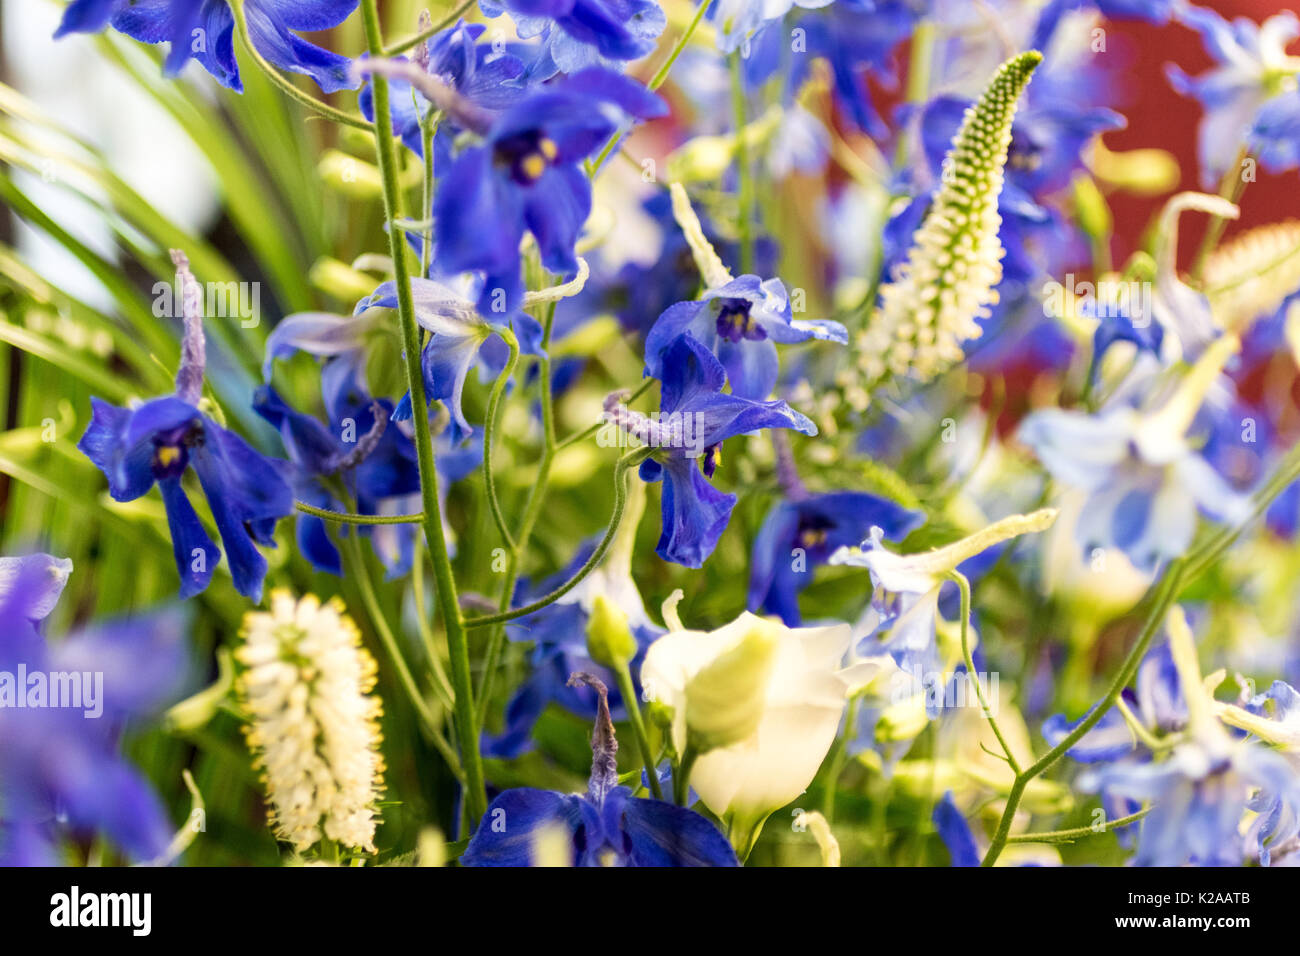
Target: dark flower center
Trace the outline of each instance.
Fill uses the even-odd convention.
[[[1043,159],[1042,155],[1043,151],[1040,145],[1022,131],[1013,128],[1012,140],[1008,150],[1008,164],[1010,168],[1031,172],[1037,169],[1041,164]]]
[[[189,458],[189,448],[203,444],[203,427],[196,422],[177,429],[156,435],[153,440],[154,448],[151,460],[151,469],[156,480],[178,476],[187,469]]]
[[[558,153],[556,143],[538,130],[532,130],[502,139],[495,144],[493,154],[495,165],[507,171],[511,178],[520,185],[527,186],[536,183],[553,163]]]
[[[751,313],[752,303],[749,299],[726,297],[716,300],[720,303],[716,326],[717,334],[722,338],[737,344],[743,340],[760,341],[767,338],[767,333],[754,319]]]
[[[706,478],[711,478],[722,461],[721,442],[707,446],[704,450],[701,456],[701,470]]]
[[[821,515],[806,515],[801,517],[796,537],[798,546],[810,551],[824,547],[827,541],[829,532],[834,526],[832,522]]]

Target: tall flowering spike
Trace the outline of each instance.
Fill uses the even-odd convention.
[[[1243,333],[1254,320],[1272,314],[1300,288],[1300,220],[1289,220],[1258,227],[1237,236],[1220,246],[1205,262],[1204,281],[1211,310],[1220,325],[1231,332]]]
[[[376,663],[361,646],[359,632],[336,598],[323,604],[313,594],[296,601],[288,591],[278,590],[271,594],[270,612],[252,611],[245,616],[242,632],[244,642],[235,655],[245,669],[239,680],[240,700],[250,719],[245,734],[263,775],[271,807],[269,820],[277,835],[301,852],[323,838],[374,853],[375,804],[382,790],[383,759],[379,751],[381,700],[369,694],[375,683]]]
[[[968,109],[944,162],[942,184],[925,219],[915,236],[906,262],[897,267],[881,293],[881,302],[859,343],[859,361],[870,384],[894,374],[926,382],[963,358],[962,342],[982,334],[977,319],[989,316],[988,306],[998,301],[995,286],[1001,281],[1003,249],[998,236],[1001,220],[997,210],[1017,100],[1043,56],[1030,50],[1004,62],[977,103]]]

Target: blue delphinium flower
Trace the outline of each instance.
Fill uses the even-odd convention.
[[[579,270],[573,247],[591,208],[591,185],[580,163],[598,151],[627,118],[648,119],[665,113],[665,104],[642,85],[619,74],[593,67],[541,88],[496,118],[471,117],[465,124],[483,137],[483,142],[463,150],[439,182],[433,210],[436,223],[435,263],[445,276],[479,270],[486,275],[477,304],[484,315],[512,314],[519,307],[523,294],[519,246],[526,231],[536,239],[542,265],[551,272],[571,276]]]
[[[1263,166],[1274,173],[1300,167],[1300,89],[1293,89],[1267,101],[1260,109],[1248,134],[1248,142],[1252,144]]]
[[[693,811],[661,800],[634,797],[630,788],[619,786],[616,760],[617,744],[604,684],[589,674],[572,674],[571,681],[593,687],[599,699],[592,744],[592,767],[587,793],[575,795],[531,788],[507,789],[492,802],[460,860],[464,866],[528,866],[538,862],[538,838],[551,827],[568,836],[568,862],[578,866],[738,866],[738,861],[729,843],[711,822]]]
[[[265,373],[269,381],[273,361],[300,351],[328,358],[321,370],[321,391],[328,424],[292,407],[267,383],[254,396],[253,409],[279,431],[293,467],[295,497],[315,507],[337,511],[351,510],[338,496],[338,480],[355,503],[358,514],[408,514],[421,509],[418,464],[413,438],[397,424],[392,401],[372,397],[364,375],[366,320],[319,313],[300,313],[284,318],[268,338]],[[417,525],[400,524],[358,526],[392,577],[407,574],[413,556]],[[440,496],[444,498],[449,484],[459,481],[481,464],[481,444],[471,441],[462,445],[445,430],[435,435]],[[322,518],[306,514],[297,515],[297,540],[302,554],[319,570],[341,575],[341,558]]]
[[[37,554],[21,558],[0,558],[0,674],[28,676],[24,685],[0,683],[0,866],[54,866],[63,862],[57,848],[60,835],[102,834],[133,861],[157,860],[167,849],[172,831],[164,806],[145,778],[118,753],[118,741],[126,722],[155,713],[182,692],[187,670],[184,617],[178,609],[94,625],[51,644],[39,632],[38,623],[53,609],[72,569],[70,561]],[[53,697],[45,697],[42,707],[16,706],[11,695],[36,693],[33,678],[57,673],[83,678],[82,698],[73,706],[56,706]]]
[[[1198,509],[1212,518],[1228,523],[1240,522],[1251,510],[1248,496],[1232,488],[1187,437],[1197,411],[1223,365],[1238,347],[1235,338],[1221,337],[1209,347],[1161,409],[1145,413],[1123,404],[1092,415],[1073,410],[1046,409],[1033,412],[1021,423],[1017,438],[1032,449],[1056,479],[1089,493],[1077,526],[1076,537],[1086,553],[1097,547],[1117,547],[1141,570],[1152,571],[1158,563],[1182,555],[1191,543]]]
[[[748,609],[776,614],[790,627],[801,624],[798,595],[811,581],[813,568],[825,563],[838,549],[856,545],[865,539],[874,527],[880,527],[888,538],[897,541],[924,521],[924,516],[887,499],[863,492],[842,491],[823,494],[805,494],[788,497],[775,505],[765,519],[755,539],[748,596]]]
[[[535,319],[525,313],[515,312],[509,324],[492,312],[494,322],[485,321],[472,302],[445,281],[417,278],[410,280],[417,323],[432,334],[420,354],[426,401],[444,401],[451,415],[450,435],[453,441],[462,441],[470,436],[472,428],[464,416],[461,399],[464,385],[477,358],[489,356],[484,347],[498,332],[508,326],[512,328],[524,353],[540,354],[541,327]],[[397,308],[398,301],[395,283],[389,280],[356,305],[355,316],[374,308]],[[398,421],[408,420],[413,416],[408,392],[402,398],[392,416]],[[484,372],[494,375],[500,371],[505,361],[503,356],[490,356],[500,361],[484,361]]]
[[[480,41],[486,28],[480,24],[466,24],[462,19],[455,26],[442,31],[426,41],[422,52],[417,53],[415,62],[424,72],[438,80],[473,106],[487,111],[501,111],[514,104],[526,94],[524,61],[509,50]],[[428,110],[434,108],[419,90],[397,75],[390,80],[390,106],[394,132],[413,153],[423,156],[421,122]],[[439,175],[450,160],[453,139],[462,130],[454,114],[439,123],[434,142],[435,172]],[[359,96],[359,106],[364,116],[373,121],[373,99],[371,83],[366,83]]]
[[[847,344],[847,331],[840,323],[827,320],[794,320],[788,294],[780,279],[761,280],[757,275],[742,275],[719,287],[708,290],[700,300],[678,303],[666,309],[646,336],[646,375],[662,379],[668,352],[684,332],[713,351],[725,370],[734,395],[760,401],[770,396],[780,372],[775,344],[793,344],[816,338]]]
[[[168,75],[176,75],[192,57],[223,85],[238,92],[244,89],[234,53],[235,18],[225,0],[75,0],[67,6],[55,37],[82,32],[97,32],[109,26],[141,42],[171,44],[164,68]],[[357,83],[348,73],[350,60],[301,39],[295,31],[309,32],[334,28],[349,17],[357,5],[357,0],[317,0],[307,3],[300,0],[245,0],[245,14],[251,39],[262,56],[280,68],[308,75],[327,93],[356,87]]]
[[[539,64],[535,76],[545,80],[557,71],[572,74],[593,66],[609,67],[640,58],[652,52],[666,25],[664,12],[655,0],[482,0],[480,7],[486,16],[496,17],[509,12],[520,38],[544,37],[543,64]]]
[[[752,34],[743,70],[747,87],[757,89],[781,69],[787,70],[782,85],[787,100],[809,80],[814,62],[821,60],[830,66],[833,82],[832,93],[836,107],[856,128],[880,139],[888,136],[888,129],[872,104],[868,75],[888,88],[895,82],[895,74],[887,68],[891,52],[911,35],[923,11],[924,3],[917,0],[838,0],[832,3],[800,2],[798,6],[804,8],[787,20],[788,29],[777,29],[772,25],[795,6],[790,0],[777,0],[777,4],[750,3],[738,22],[762,18],[757,30]],[[720,46],[729,51],[742,41],[738,36],[722,36]],[[803,48],[797,56],[788,55],[793,36],[797,36]]]
[[[1105,18],[1118,21],[1138,20],[1157,25],[1166,24],[1174,12],[1177,0],[1050,0],[1041,12],[1029,48],[1045,50],[1062,18],[1069,12],[1094,7]]]
[[[198,478],[221,536],[237,591],[259,602],[267,565],[254,543],[272,546],[276,522],[294,511],[292,491],[282,472],[285,462],[263,456],[236,434],[223,428],[200,409],[204,379],[205,351],[201,314],[201,292],[182,252],[171,252],[184,293],[185,330],[175,395],[156,398],[133,408],[120,408],[92,397],[92,421],[77,446],[108,478],[110,495],[117,501],[133,501],[158,484],[166,509],[183,598],[205,590],[222,554],[209,537],[182,487],[182,478],[191,465]]]
[[[1270,162],[1287,161],[1295,145],[1273,142],[1279,131],[1283,136],[1289,123],[1278,121],[1287,114],[1287,103],[1272,108],[1261,128],[1258,124],[1262,109],[1276,98],[1294,95],[1300,70],[1300,57],[1287,55],[1286,48],[1300,33],[1300,21],[1290,9],[1273,15],[1259,25],[1241,16],[1229,22],[1212,9],[1183,5],[1177,12],[1178,20],[1200,34],[1208,52],[1215,61],[1215,68],[1194,79],[1173,64],[1166,66],[1169,80],[1177,91],[1200,100],[1205,112],[1198,133],[1198,155],[1203,185],[1212,186],[1228,172],[1243,145],[1269,155]]]
[[[1180,608],[1173,609],[1168,622],[1171,656],[1187,714],[1184,729],[1159,756],[1148,761],[1123,760],[1099,766],[1082,777],[1079,785],[1086,790],[1100,790],[1116,799],[1150,804],[1151,810],[1141,821],[1134,864],[1141,866],[1241,866],[1247,858],[1247,846],[1240,827],[1247,810],[1264,810],[1264,823],[1254,831],[1255,853],[1267,864],[1266,843],[1289,839],[1300,825],[1300,774],[1287,757],[1256,739],[1233,737],[1218,716],[1222,707],[1208,694],[1198,666],[1194,641]]]
[[[721,461],[721,446],[727,438],[768,428],[792,428],[810,436],[818,431],[811,421],[782,401],[759,402],[722,392],[727,379],[723,366],[705,346],[688,332],[680,335],[664,353],[662,364],[661,408],[656,420],[609,402],[606,407],[606,419],[654,449],[652,456],[640,464],[640,477],[649,483],[666,479],[662,495],[662,532],[656,551],[662,559],[694,568],[702,567],[727,525],[737,497],[717,491],[708,481]]]

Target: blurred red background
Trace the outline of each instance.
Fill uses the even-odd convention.
[[[1115,51],[1127,60],[1115,86],[1120,101],[1110,105],[1128,118],[1128,128],[1105,135],[1106,145],[1115,151],[1158,146],[1176,155],[1183,174],[1179,190],[1203,190],[1196,155],[1196,134],[1201,112],[1199,103],[1175,93],[1165,75],[1165,63],[1176,63],[1193,77],[1208,69],[1212,62],[1198,34],[1174,22],[1161,28],[1141,23],[1111,23],[1106,26]],[[1228,225],[1225,236],[1269,222],[1300,217],[1300,171],[1271,175],[1259,168],[1256,182],[1248,184],[1240,199],[1241,219]],[[1143,231],[1164,202],[1164,197],[1145,198],[1119,192],[1110,198],[1115,219],[1114,260],[1121,263],[1138,245]],[[1258,22],[1292,5],[1264,0],[1198,0],[1197,5],[1214,9],[1228,19],[1241,15]],[[1180,230],[1180,261],[1189,264],[1205,227],[1206,217],[1190,214]],[[1291,53],[1300,52],[1299,42],[1291,47]]]

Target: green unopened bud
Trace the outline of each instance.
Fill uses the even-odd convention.
[[[1097,241],[1109,242],[1113,227],[1113,220],[1110,208],[1106,199],[1092,178],[1084,174],[1080,174],[1073,180],[1073,198],[1079,224],[1087,235]]]
[[[598,595],[594,600],[587,627],[587,647],[592,660],[619,671],[636,655],[637,644],[629,626],[627,613],[603,595]]]
[[[760,619],[731,649],[718,656],[689,680],[685,688],[687,731],[691,744],[701,753],[744,740],[755,732],[764,712],[767,687],[771,678],[778,645],[779,626]]]
[[[353,303],[367,297],[373,292],[377,282],[375,278],[331,257],[320,257],[312,266],[309,272],[309,281],[317,289],[341,301]]]
[[[318,177],[329,187],[354,199],[369,200],[383,195],[383,181],[379,169],[375,165],[338,150],[331,149],[325,151],[317,166]]]

